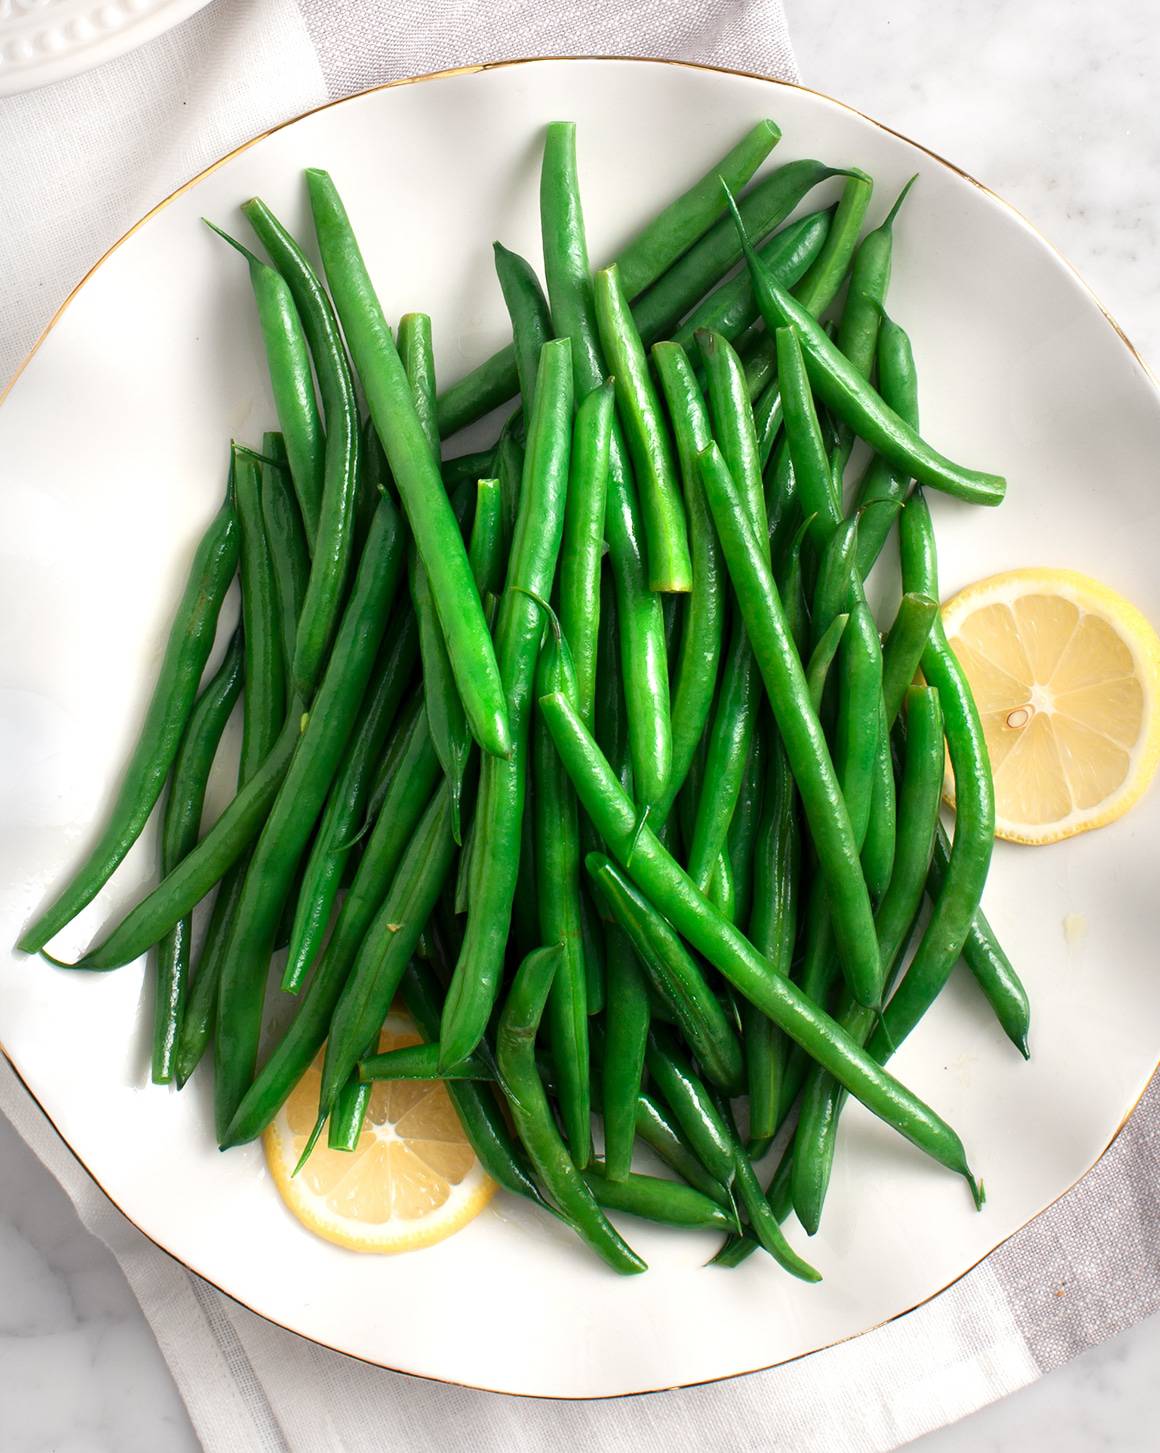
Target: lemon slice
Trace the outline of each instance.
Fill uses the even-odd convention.
[[[483,1170],[465,1136],[445,1086],[439,1082],[377,1082],[372,1090],[362,1133],[353,1151],[331,1151],[322,1138],[299,1175],[292,1174],[316,1118],[323,1060],[321,1051],[263,1136],[267,1162],[283,1200],[296,1218],[316,1234],[350,1250],[381,1253],[403,1252],[434,1244],[463,1227],[486,1206],[497,1186]],[[384,1024],[379,1047],[384,1050],[421,1042],[411,1022],[404,1015],[392,1013]]]
[[[1125,599],[1095,580],[1066,570],[1024,569],[990,577],[960,592],[943,609],[943,622],[950,642],[969,679],[983,723],[995,781],[998,837],[1029,844],[1049,843],[1110,823],[1126,812],[1146,790],[1160,760],[1160,637],[1141,613]],[[948,797],[953,803],[953,779],[948,775]]]

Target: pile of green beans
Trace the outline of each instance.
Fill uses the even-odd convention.
[[[961,955],[1012,1045],[1028,1054],[1028,997],[979,905],[991,856],[995,799],[978,711],[940,625],[931,489],[994,506],[1006,482],[943,457],[918,433],[917,378],[910,338],[886,312],[894,232],[913,179],[865,237],[874,182],[856,167],[802,159],[758,174],[781,133],[763,120],[599,272],[589,266],[574,125],[547,128],[540,191],[544,286],[532,262],[497,242],[493,254],[513,344],[443,392],[430,317],[413,311],[389,326],[338,186],[324,170],[305,173],[321,268],[259,198],[242,207],[265,258],[220,232],[247,260],[278,424],[255,448],[231,445],[226,496],[195,552],[140,736],[105,823],[81,867],[18,943],[68,970],[110,971],[155,950],[154,1081],[179,1084],[210,1063],[217,1137],[224,1149],[259,1136],[321,1053],[321,1099],[303,1162],[325,1128],[333,1150],[356,1145],[374,1081],[442,1079],[480,1163],[503,1188],[548,1210],[619,1274],[647,1269],[609,1215],[726,1235],[713,1264],[734,1267],[759,1248],[800,1280],[820,1279],[782,1230],[791,1209],[811,1236],[820,1225],[844,1102],[851,1095],[983,1200],[961,1138],[883,1065],[940,992]],[[160,882],[71,964],[45,951],[116,870],[161,798]],[[241,756],[234,796],[213,823],[201,822],[223,735],[240,700]],[[898,527],[900,605],[888,630],[872,616],[863,582]],[[441,439],[518,395],[491,445],[445,458]],[[379,1027],[400,994],[423,1043],[377,1054]],[[957,823],[950,839],[938,819],[945,756],[956,778]],[[845,477],[859,440],[870,449],[858,481]],[[240,578],[240,625],[221,606]],[[770,1152],[777,1169],[764,1187],[757,1164]]]

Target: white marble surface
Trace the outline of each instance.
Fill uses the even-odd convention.
[[[1019,3],[911,0],[784,0],[805,83],[854,105],[955,161],[1014,203],[1074,262],[1147,359],[1160,366],[1160,271],[1155,264],[1160,223],[1160,146],[1149,79],[1160,72],[1160,0],[1097,6],[1075,0],[1023,0]],[[112,1256],[80,1226],[61,1190],[6,1124],[0,1127],[0,1453],[186,1453],[198,1443],[151,1334]],[[1154,1448],[1160,1410],[1160,1319],[1152,1319],[1008,1399],[911,1445],[923,1453],[1083,1453],[1102,1448],[1127,1453]]]

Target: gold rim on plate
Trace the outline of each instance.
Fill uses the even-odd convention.
[[[1019,210],[967,172],[929,148],[842,101],[808,87],[743,70],[672,59],[614,56],[527,57],[468,65],[397,79],[316,106],[264,131],[221,156],[150,209],[107,249],[65,297],[0,395],[3,402],[78,293],[120,246],[158,213],[226,163],[268,137],[315,114],[371,94],[404,86],[485,73],[494,70],[546,63],[607,61],[645,65],[663,65],[754,80],[818,97],[907,144],[962,179],[1008,211],[1069,269],[1157,392],[1160,384],[1121,326],[1106,309],[1075,267]],[[428,1374],[413,1373],[327,1343],[260,1311],[201,1272],[133,1220],[68,1141],[23,1076],[1,1041],[0,1053],[75,1160],[101,1192],[142,1235],[174,1261],[238,1305],[297,1337],[371,1366],[441,1384],[522,1397],[567,1402],[603,1401],[713,1384],[787,1365],[871,1332],[913,1312],[943,1294],[1068,1193],[1098,1165],[1116,1141],[1151,1083],[1150,1075],[1101,1152],[1084,1172],[1007,1236],[951,1280],[917,1302],[860,1331],[759,1367],[688,1382],[592,1396],[512,1392]]]

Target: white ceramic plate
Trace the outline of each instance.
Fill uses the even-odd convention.
[[[109,61],[160,35],[205,6],[208,0],[0,0],[0,96],[14,94],[52,83]]]
[[[487,244],[496,236],[537,257],[536,179],[541,125],[559,115],[576,118],[593,256],[607,257],[636,224],[763,114],[784,128],[778,160],[807,154],[865,166],[878,181],[874,220],[913,170],[921,176],[898,229],[891,309],[915,337],[926,433],[951,455],[1010,475],[1009,500],[995,513],[935,500],[945,591],[1009,566],[1052,563],[1097,575],[1160,620],[1155,462],[1160,455],[1160,402],[1141,365],[1081,282],[1015,213],[943,162],[835,102],[792,87],[668,63],[551,62],[521,64],[378,91],[317,112],[240,151],[169,201],[117,247],[69,302],[0,412],[3,676],[0,707],[7,799],[2,812],[0,915],[5,945],[76,860],[132,739],[191,547],[218,503],[228,438],[256,439],[273,417],[245,272],[197,220],[202,213],[238,225],[237,203],[259,192],[297,228],[305,223],[300,169],[329,166],[346,197],[390,317],[417,306],[431,310],[443,373],[449,380],[501,342],[503,314]],[[1024,1065],[961,972],[897,1059],[897,1071],[959,1129],[989,1192],[986,1210],[976,1215],[965,1188],[852,1104],[847,1114],[822,1231],[808,1249],[826,1280],[811,1289],[757,1256],[736,1273],[702,1269],[715,1238],[626,1225],[652,1271],[622,1281],[549,1221],[503,1195],[463,1233],[431,1250],[386,1260],[361,1257],[312,1238],[283,1211],[256,1145],[221,1156],[214,1148],[204,1082],[178,1096],[146,1086],[149,979],[142,963],[108,976],[73,976],[12,955],[0,966],[0,1027],[7,1053],[65,1138],[109,1195],[154,1241],[251,1308],[326,1345],[411,1373],[514,1392],[569,1397],[617,1394],[712,1379],[773,1364],[872,1328],[943,1289],[1080,1177],[1104,1150],[1147,1081],[1160,1039],[1159,904],[1160,795],[1154,793],[1115,827],[1039,851],[999,845],[986,904],[1034,1000],[1033,1061]],[[154,873],[151,838],[57,947],[68,957]]]

